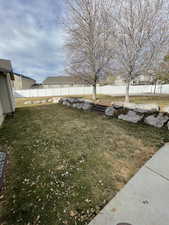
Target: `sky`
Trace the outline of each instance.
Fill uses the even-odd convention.
[[[64,75],[64,70],[66,59],[64,48],[64,44],[65,36],[64,29],[61,21],[62,16],[64,12],[64,8],[62,2],[64,0],[0,0],[0,19],[1,23],[0,30],[0,59],[11,59],[14,72],[20,73],[28,76],[34,78],[38,82],[42,82],[47,76],[51,76]]]

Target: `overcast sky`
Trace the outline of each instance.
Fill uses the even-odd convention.
[[[0,58],[7,59],[11,59],[14,71],[18,73],[22,73],[31,77],[35,79],[40,83],[47,75],[63,75],[64,71],[65,57],[63,48],[65,35],[63,27],[59,21],[62,15],[64,8],[62,4],[62,0],[0,0],[0,19],[1,23],[0,34]]]

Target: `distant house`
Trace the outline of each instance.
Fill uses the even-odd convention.
[[[120,85],[118,86],[122,85],[122,86],[126,84],[126,82],[125,77],[121,76],[117,76],[114,81],[115,86],[116,85]]]
[[[154,80],[154,76],[148,75],[141,75],[139,76],[135,76],[137,77],[133,80],[131,82],[132,85],[144,85],[153,84]],[[125,77],[121,76],[119,76],[115,79],[114,84],[117,85],[125,85],[126,83]]]
[[[3,121],[6,114],[9,114],[14,112],[15,110],[15,102],[13,93],[12,88],[12,81],[14,81],[14,77],[12,69],[11,61],[9,60],[0,59],[0,125],[1,125]]]
[[[70,76],[55,76],[51,77],[47,77],[43,82],[43,88],[56,88],[63,87],[78,86],[83,86],[82,82],[77,81],[74,77]]]
[[[154,84],[154,79],[156,78],[152,75],[141,75],[137,77],[133,80],[133,84],[136,85],[145,85],[148,84],[146,85],[150,84]]]
[[[29,77],[22,75],[23,74],[14,73],[14,77],[15,79],[13,83],[13,88],[16,90],[26,89],[30,89],[35,85],[36,81],[33,79]]]

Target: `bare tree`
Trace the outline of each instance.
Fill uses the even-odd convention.
[[[111,36],[110,23],[106,8],[110,7],[108,0],[67,0],[68,14],[66,22],[67,37],[67,41],[66,46],[69,58],[70,64],[68,70],[69,74],[74,75],[84,83],[93,86],[93,99],[96,99],[96,87],[100,77],[104,72],[104,71],[108,69],[111,64],[112,54],[111,41]]]
[[[115,72],[117,71],[124,75],[127,83],[126,88],[126,94],[125,101],[129,102],[129,94],[130,84],[133,79],[142,74],[148,74],[147,71],[158,66],[161,60],[168,50],[169,46],[169,14],[168,5],[167,1],[159,0],[112,0],[113,4],[113,8],[109,9],[109,14],[111,18],[112,38],[113,45],[115,45],[114,53],[115,59],[113,63]]]

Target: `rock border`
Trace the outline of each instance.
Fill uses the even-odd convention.
[[[60,98],[59,103],[69,107],[71,107],[84,110],[85,111],[92,110],[95,104],[92,101],[79,98]]]
[[[164,112],[160,112],[160,107],[156,104],[140,104],[130,103],[118,102],[114,102],[111,106],[106,108],[104,112],[105,116],[115,118],[133,123],[140,123],[145,124],[159,128],[165,127],[169,129],[169,107],[165,108]],[[32,104],[37,104],[52,103],[61,104],[70,107],[80,109],[85,111],[89,111],[96,110],[99,105],[95,104],[90,100],[79,98],[72,98],[55,97],[45,100],[27,101],[24,102],[25,105]]]
[[[115,102],[117,103],[113,103],[112,106],[107,108],[105,112],[105,115],[108,117],[114,117],[119,119],[122,120],[134,123],[141,123],[156,127],[157,128],[167,127],[169,130],[169,113],[165,112],[160,112],[160,107],[156,104],[141,104],[129,103]]]

